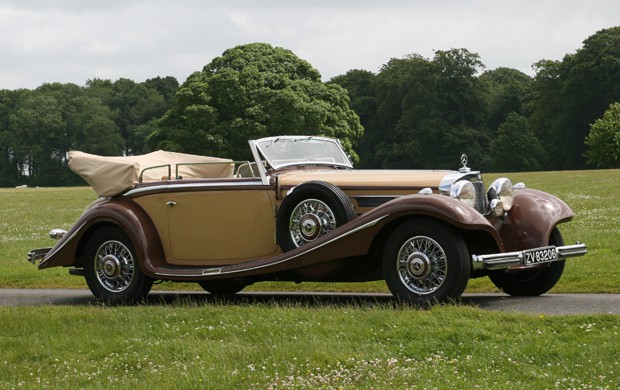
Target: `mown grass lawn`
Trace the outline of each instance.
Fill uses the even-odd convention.
[[[584,316],[552,316],[498,313],[465,306],[437,306],[425,311],[392,304],[353,303],[349,304],[305,304],[298,301],[265,303],[195,302],[181,300],[170,304],[123,307],[90,306],[0,307],[0,389],[38,388],[61,389],[89,388],[136,389],[359,389],[415,388],[422,389],[480,388],[485,389],[620,389],[620,317],[608,315]],[[513,182],[524,181],[529,187],[543,190],[563,198],[577,214],[574,221],[561,227],[566,242],[586,241],[591,252],[583,258],[569,259],[564,276],[552,292],[619,292],[620,218],[617,208],[620,200],[620,170],[510,174]],[[0,287],[44,287],[85,288],[84,281],[61,268],[39,271],[24,259],[30,248],[51,246],[54,242],[46,237],[51,227],[69,227],[96,195],[90,188],[0,189]],[[387,291],[383,282],[355,284],[320,284],[260,283],[247,288],[258,290]],[[497,291],[486,279],[471,280],[467,292]],[[164,283],[158,289],[190,289],[195,285]],[[487,183],[498,175],[486,175]]]
[[[248,304],[212,303],[181,302],[164,306],[110,307],[97,306],[85,307],[0,308],[1,331],[0,336],[0,389],[33,388],[68,389],[80,388],[143,389],[396,389],[442,389],[617,389],[620,385],[620,322],[618,316],[537,316],[486,312],[470,307],[442,306],[421,310],[387,304],[303,305],[295,302]]]

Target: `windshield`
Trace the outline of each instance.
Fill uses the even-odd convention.
[[[352,168],[351,164],[338,141],[332,139],[320,137],[298,136],[283,136],[266,138],[255,141],[257,148],[272,168],[276,169],[287,166],[300,165],[326,165]]]

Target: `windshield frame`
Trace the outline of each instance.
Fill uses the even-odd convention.
[[[253,155],[259,164],[259,160],[265,160],[270,168],[275,170],[293,166],[327,166],[343,168],[353,168],[351,161],[343,149],[339,140],[325,137],[315,136],[278,136],[274,137],[270,137],[249,141],[254,155],[255,151],[261,156]],[[320,145],[322,143],[330,148],[331,155],[319,156],[306,156],[299,158],[289,158],[282,160],[275,159],[277,156],[271,152],[269,148],[279,144],[284,146],[287,142],[289,146],[297,143],[301,146],[304,142],[316,144]],[[312,158],[328,159],[332,157],[333,161],[326,161],[316,160]],[[309,159],[304,157],[312,157]]]

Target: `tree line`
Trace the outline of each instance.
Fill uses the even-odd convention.
[[[156,126],[159,119],[174,103],[178,82],[174,77],[157,77],[141,83],[122,78],[116,81],[96,79],[88,80],[85,86],[57,83],[45,84],[33,90],[0,90],[0,187],[20,185],[39,186],[57,186],[83,184],[82,180],[67,168],[66,152],[70,150],[80,150],[90,153],[104,155],[122,155],[141,154],[150,151],[146,139]]]
[[[180,85],[174,77],[158,77],[139,83],[126,79],[113,80],[89,79],[84,86],[57,83],[45,84],[33,90],[0,90],[0,186],[33,185],[49,186],[82,184],[81,179],[67,170],[66,151],[76,150],[103,155],[133,155],[160,149],[241,159],[249,158],[246,140],[265,136],[292,134],[326,135],[340,139],[360,168],[457,168],[461,153],[467,153],[472,167],[488,171],[525,171],[620,167],[620,105],[615,103],[620,101],[620,26],[599,31],[585,40],[581,48],[558,61],[542,60],[533,65],[535,73],[533,77],[511,68],[486,69],[479,55],[464,49],[437,50],[431,59],[415,54],[389,61],[376,73],[355,69],[323,83],[318,71],[291,51],[264,43],[242,45],[229,49]]]

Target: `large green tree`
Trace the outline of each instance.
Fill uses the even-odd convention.
[[[375,164],[374,159],[375,149],[377,144],[382,141],[383,134],[380,126],[378,122],[376,98],[375,93],[375,83],[376,75],[370,71],[362,70],[352,70],[343,75],[332,78],[329,82],[337,84],[345,88],[351,101],[350,106],[357,114],[364,129],[364,135],[359,141],[356,150],[360,157],[359,167],[364,168],[373,167]]]
[[[88,95],[98,99],[114,113],[114,121],[124,141],[123,155],[143,154],[150,151],[146,143],[146,136],[156,128],[156,121],[174,104],[175,94],[179,84],[174,77],[157,77],[141,83],[125,78],[121,78],[113,82],[111,80],[93,79],[87,81],[85,90]]]
[[[92,153],[118,155],[122,152],[123,141],[114,122],[110,110],[99,99],[88,97],[82,88],[73,84],[52,83],[43,85],[35,90],[22,93],[9,118],[10,133],[14,138],[12,152],[22,166],[18,169],[27,171],[28,185],[66,185],[77,181],[76,176],[71,174],[66,168],[66,151],[73,149],[79,149]]]
[[[382,133],[379,144],[377,142],[372,159],[374,168],[413,168],[418,166],[418,160],[417,149],[420,141],[414,134],[413,129],[426,118],[435,117],[437,113],[431,102],[434,91],[430,88],[431,71],[429,61],[416,53],[401,59],[392,59],[382,67],[376,79],[377,121]]]
[[[25,163],[25,159],[24,155],[20,153],[18,149],[20,142],[19,138],[13,133],[11,125],[11,118],[14,114],[20,101],[21,95],[25,94],[28,90],[18,90],[14,91],[6,90],[0,90],[0,187],[13,186],[21,184],[23,169]]]
[[[528,122],[526,118],[514,112],[508,114],[506,119],[499,127],[496,135],[491,142],[491,151],[492,169],[497,172],[532,171],[541,170],[540,160],[544,153],[539,141],[528,126]]]
[[[576,53],[566,55],[562,61],[540,60],[536,65],[537,74],[532,89],[532,99],[529,106],[531,119],[530,123],[533,130],[543,143],[549,152],[546,167],[552,169],[567,169],[584,168],[586,164],[585,155],[586,147],[584,141],[590,130],[590,124],[602,116],[609,104],[620,100],[620,26],[599,31],[585,40],[582,47]]]
[[[487,92],[488,115],[487,126],[492,135],[507,118],[509,114],[514,113],[520,115],[524,115],[524,105],[531,84],[533,80],[531,77],[520,71],[515,69],[501,67],[496,69],[485,71],[480,77],[481,82],[485,84],[485,88]]]
[[[488,141],[485,131],[487,112],[484,84],[479,81],[478,74],[484,67],[478,55],[463,49],[453,49],[446,51],[437,51],[432,61],[419,55],[411,55],[402,59],[392,59],[382,68],[375,81],[377,122],[382,131],[381,141],[377,144],[372,160],[376,167],[391,168],[449,168],[457,165],[461,154],[466,153],[473,157],[477,168],[484,168],[488,163],[485,152]]]
[[[616,102],[611,104],[603,116],[595,121],[591,126],[590,132],[585,141],[588,147],[586,154],[589,163],[601,168],[620,168],[620,103]]]
[[[322,135],[338,138],[350,152],[363,132],[358,116],[349,106],[350,102],[345,89],[336,84],[326,84],[321,81],[319,71],[290,51],[263,43],[254,43],[230,48],[204,67],[202,71],[193,73],[178,89],[175,105],[162,117],[159,129],[149,136],[149,142],[152,148],[162,148],[193,153],[219,155],[240,159],[249,158],[248,139],[273,135],[299,134]]]

